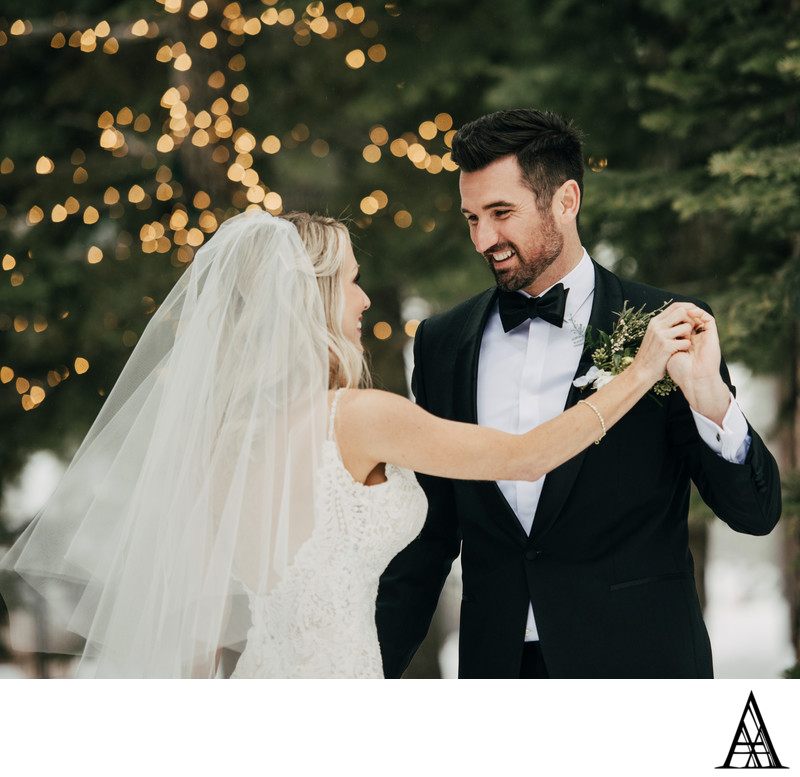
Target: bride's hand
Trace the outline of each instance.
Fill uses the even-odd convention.
[[[730,404],[731,398],[730,390],[720,376],[721,353],[716,323],[712,315],[702,310],[690,313],[694,325],[688,337],[689,347],[680,349],[673,354],[666,365],[669,375],[679,387],[694,410],[720,425]]]
[[[692,333],[703,315],[708,316],[701,309],[692,303],[684,302],[671,303],[663,312],[651,318],[641,345],[631,367],[647,376],[652,385],[662,379],[667,371],[667,364],[676,353],[684,353],[692,348]]]

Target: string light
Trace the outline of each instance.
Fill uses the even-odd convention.
[[[261,165],[265,159],[308,144],[303,152],[321,160],[333,154],[330,138],[320,137],[318,128],[298,119],[290,129],[277,125],[265,136],[246,126],[250,100],[261,96],[251,92],[246,47],[239,52],[230,51],[271,28],[269,35],[286,34],[299,45],[327,45],[322,41],[350,35],[335,64],[343,74],[384,62],[388,56],[377,21],[367,18],[366,4],[307,2],[304,10],[279,7],[279,0],[261,0],[263,10],[256,12],[241,2],[227,2],[222,9],[222,20],[210,14],[207,0],[158,0],[162,15],[180,13],[191,20],[192,45],[164,37],[152,17],[136,19],[125,25],[114,22],[114,30],[126,46],[134,39],[156,39],[147,50],[151,68],[172,74],[172,83],[152,106],[111,104],[97,116],[95,141],[71,152],[71,168],[64,168],[64,159],[44,148],[35,163],[35,171],[82,187],[80,198],[65,190],[63,203],[39,197],[40,205],[27,201],[24,219],[29,228],[46,229],[72,218],[84,233],[77,258],[103,272],[137,254],[165,254],[173,267],[183,268],[220,224],[237,210],[262,209],[275,214],[283,212],[283,196],[269,186],[273,168]],[[447,152],[441,157],[432,143],[451,145],[453,118],[442,111],[431,118],[421,117],[409,131],[398,135],[381,124],[371,125],[360,154],[369,165],[395,164],[393,156],[430,174],[457,169]],[[75,49],[70,56],[116,54],[121,46],[108,21],[102,20],[67,29],[68,13],[61,13],[53,21],[58,27],[43,38],[54,58],[59,50]],[[436,219],[422,212],[414,216],[397,202],[389,209],[389,196],[379,188],[360,198],[356,224],[363,229],[385,217],[402,230],[415,225],[426,233],[435,229]],[[23,379],[9,366],[0,368],[3,384],[22,379],[20,397],[25,410],[38,406],[55,387],[72,374],[81,375],[90,370],[87,358],[78,355],[68,369],[65,365]],[[181,149],[222,166],[231,187],[228,196],[214,190],[196,192],[180,175],[174,153]],[[46,334],[52,327],[43,315],[0,314],[0,330]],[[109,155],[120,157],[130,154],[140,171],[147,171],[139,182],[108,175]],[[1,265],[11,286],[24,285],[32,265],[6,253]],[[133,347],[139,339],[133,323],[123,330],[119,317],[109,311],[103,318],[104,326],[117,332],[125,347]],[[0,35],[0,46],[11,38],[32,34],[31,22],[17,18]],[[131,233],[115,228],[109,243],[102,222],[126,216]],[[190,71],[216,57],[220,69],[200,77]],[[12,175],[22,163],[5,156],[0,162],[0,175]],[[385,320],[372,329],[377,339],[389,339],[393,330]],[[153,297],[142,297],[142,310],[150,315],[157,307]],[[193,84],[199,82],[211,96],[201,102]],[[401,13],[398,3],[382,4],[391,17]],[[85,185],[90,182],[104,181],[98,195]],[[56,326],[68,312],[50,314]],[[406,322],[404,330],[408,337],[415,322]],[[438,198],[436,208],[443,211],[447,209]],[[0,205],[0,220],[7,214]],[[341,151],[334,148],[339,163]]]

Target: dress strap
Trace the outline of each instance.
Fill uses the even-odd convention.
[[[346,389],[344,388],[338,388],[335,394],[331,406],[327,436],[327,440],[335,440],[334,424],[335,416],[337,404],[341,395]]]

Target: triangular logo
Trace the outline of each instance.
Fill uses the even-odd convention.
[[[781,765],[757,705],[754,695],[751,691],[727,757],[725,763],[717,768],[788,768]]]

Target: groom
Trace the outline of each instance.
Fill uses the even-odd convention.
[[[424,637],[453,560],[461,553],[463,588],[460,622],[459,676],[466,678],[712,678],[711,650],[694,581],[687,522],[691,480],[713,512],[738,532],[763,536],[775,526],[781,510],[779,477],[775,461],[737,406],[718,349],[699,358],[671,359],[668,372],[681,389],[657,400],[647,395],[599,442],[537,482],[466,482],[419,476],[429,501],[429,515],[419,538],[394,559],[382,578],[376,615],[386,677],[400,677]],[[419,405],[440,416],[519,433],[548,420],[592,391],[572,384],[593,365],[574,331],[587,326],[610,333],[624,304],[651,312],[667,301],[688,299],[618,277],[596,264],[581,245],[577,225],[583,190],[581,133],[558,115],[536,110],[511,110],[484,116],[462,127],[453,139],[453,158],[460,168],[461,203],[473,243],[494,272],[497,286],[420,325],[415,340],[414,392]]]

